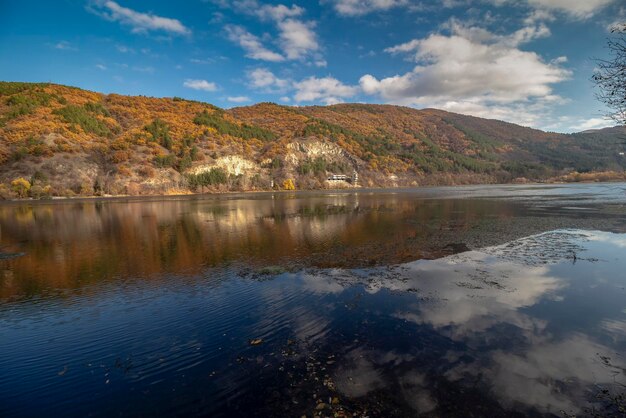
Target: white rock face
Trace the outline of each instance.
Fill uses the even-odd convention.
[[[260,171],[260,167],[252,161],[243,158],[239,156],[234,155],[222,157],[216,160],[215,164],[209,165],[207,164],[194,167],[188,171],[190,173],[196,175],[214,168],[222,168],[227,174],[236,176],[243,174],[249,175]]]
[[[290,143],[286,146],[290,151],[285,158],[286,162],[293,165],[297,165],[301,159],[321,157],[342,158],[344,151],[338,146],[336,144],[314,140],[310,140],[306,141],[299,141]]]

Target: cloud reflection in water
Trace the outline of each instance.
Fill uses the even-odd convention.
[[[563,311],[571,312],[573,307],[582,318],[599,300],[580,306],[570,306],[578,302],[567,296],[573,287],[623,286],[624,276],[617,274],[626,267],[624,261],[612,259],[611,263],[601,260],[626,245],[626,236],[602,232],[554,231],[529,237],[503,245],[432,260],[423,260],[381,269],[309,271],[301,275],[303,287],[316,294],[337,294],[360,285],[369,296],[380,293],[413,295],[400,303],[390,316],[415,324],[422,330],[429,329],[459,344],[463,349],[442,351],[443,375],[451,382],[471,386],[478,382],[481,388],[497,398],[503,407],[524,410],[530,408],[545,413],[581,413],[587,407],[598,387],[610,387],[626,383],[626,363],[622,354],[626,349],[624,309],[615,311],[617,318],[604,318],[589,332],[557,332]],[[339,390],[348,397],[363,396],[382,387],[400,387],[405,400],[421,413],[436,408],[436,396],[428,392],[430,375],[442,365],[422,364],[409,354],[385,353],[398,359],[391,364],[392,374],[383,376],[382,371],[390,368],[390,363],[380,360],[385,354],[377,349],[358,348],[346,353],[335,376]],[[601,263],[614,276],[578,277],[581,263]]]

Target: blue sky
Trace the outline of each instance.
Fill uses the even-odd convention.
[[[626,20],[626,8],[620,0],[450,0],[436,1],[392,0],[318,0],[277,2],[266,0],[181,0],[174,2],[135,0],[98,0],[16,1],[0,0],[0,79],[12,81],[49,81],[107,93],[155,96],[178,96],[230,107],[269,101],[292,105],[329,104],[341,102],[390,103],[422,108],[429,107],[503,120],[548,130],[567,132],[613,125],[601,117],[605,110],[594,98],[594,89],[590,80],[594,67],[593,57],[606,57],[605,45],[611,24]]]

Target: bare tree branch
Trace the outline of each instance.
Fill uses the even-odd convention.
[[[595,96],[611,110],[607,115],[620,124],[626,125],[626,22],[616,24],[611,28],[611,32],[615,34],[615,38],[610,38],[607,42],[607,47],[610,54],[610,59],[595,59],[597,67],[592,77],[592,79],[600,91]]]

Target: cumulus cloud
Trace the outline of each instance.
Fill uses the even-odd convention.
[[[319,101],[328,105],[343,102],[343,99],[349,98],[355,96],[358,92],[358,87],[346,85],[332,77],[317,78],[315,77],[310,77],[293,84],[296,91],[294,98],[295,102],[308,102]]]
[[[289,7],[281,4],[277,5],[261,5],[257,2],[248,0],[249,1],[243,1],[237,2],[239,8],[245,8],[245,10],[253,13],[262,19],[276,21],[281,21],[288,18],[292,18],[300,16],[305,12],[305,9],[296,5]]]
[[[241,26],[235,25],[229,25],[225,27],[228,39],[238,44],[247,52],[246,56],[253,59],[275,62],[285,61],[285,58],[280,54],[272,51],[263,46],[263,45],[259,38],[249,32]]]
[[[271,93],[275,93],[284,92],[290,85],[290,80],[277,77],[276,75],[267,69],[263,68],[259,68],[248,72],[247,75],[249,83],[249,86],[255,89],[259,89]]]
[[[379,81],[370,75],[362,77],[362,86],[367,93],[380,92],[385,98],[396,98],[451,97],[464,98],[480,96],[499,101],[509,101],[522,100],[532,96],[545,96],[551,93],[550,84],[564,80],[569,74],[566,70],[543,62],[537,54],[498,44],[479,43],[457,35],[450,36],[432,35],[416,44],[417,51],[415,55],[416,60],[425,64],[416,66],[413,71],[404,75],[387,78]]]
[[[530,13],[524,20],[525,25],[532,25],[538,22],[550,22],[556,20],[552,12],[545,9],[533,9]]]
[[[315,30],[315,21],[301,21],[300,17],[305,13],[305,9],[296,5],[289,7],[282,4],[274,5],[262,4],[255,0],[239,0],[231,3],[223,2],[222,6],[231,8],[241,13],[256,17],[261,21],[273,23],[278,31],[278,36],[275,42],[282,52],[282,54],[270,51],[263,47],[258,37],[246,31],[243,27],[230,25],[226,27],[229,39],[240,44],[248,52],[247,56],[250,58],[276,62],[287,60],[303,60],[311,56],[317,66],[324,66],[326,62],[321,59],[319,52],[320,47]]]
[[[241,103],[250,102],[251,101],[249,97],[245,96],[231,96],[227,97],[227,99],[229,102],[237,103]]]
[[[383,11],[410,4],[408,0],[327,0],[326,3],[332,3],[334,8],[339,14],[347,16],[361,16],[376,11]]]
[[[564,100],[552,92],[552,85],[568,78],[571,73],[561,66],[565,58],[546,63],[537,53],[521,50],[519,45],[550,34],[549,30],[542,25],[523,28],[508,35],[497,35],[481,28],[465,26],[453,20],[448,24],[450,35],[434,34],[422,39],[416,39],[389,48],[385,51],[392,54],[405,54],[417,64],[411,72],[380,79],[368,73],[360,78],[360,87],[367,94],[380,96],[389,102],[408,105],[437,107],[478,116],[496,117],[489,114],[494,107],[504,116],[514,116],[512,120],[520,122],[520,116],[528,122],[532,122],[532,113],[515,117],[519,108],[539,110],[538,106],[558,103]]]
[[[298,103],[303,102],[320,102],[328,105],[342,102],[346,99],[353,97],[359,93],[359,87],[347,85],[336,79],[330,76],[319,78],[313,76],[297,81],[285,78],[280,78],[266,68],[258,68],[247,73],[248,81],[248,85],[252,88],[269,93],[277,93],[294,92],[293,100]],[[289,102],[293,99],[287,96],[282,96],[279,101],[285,102]]]
[[[112,21],[116,21],[132,28],[132,32],[137,33],[145,33],[149,31],[162,31],[178,35],[190,35],[192,31],[176,19],[158,16],[151,13],[143,13],[124,7],[113,1],[96,1],[91,4],[91,10],[106,19]]]
[[[216,91],[219,87],[213,82],[208,82],[207,80],[193,79],[186,79],[183,84],[185,87],[197,90],[212,92]]]
[[[312,22],[305,22],[293,19],[288,19],[277,22],[280,33],[279,37],[281,47],[288,59],[293,60],[303,59],[309,52],[318,50],[319,46],[316,35],[313,29],[316,25]]]

